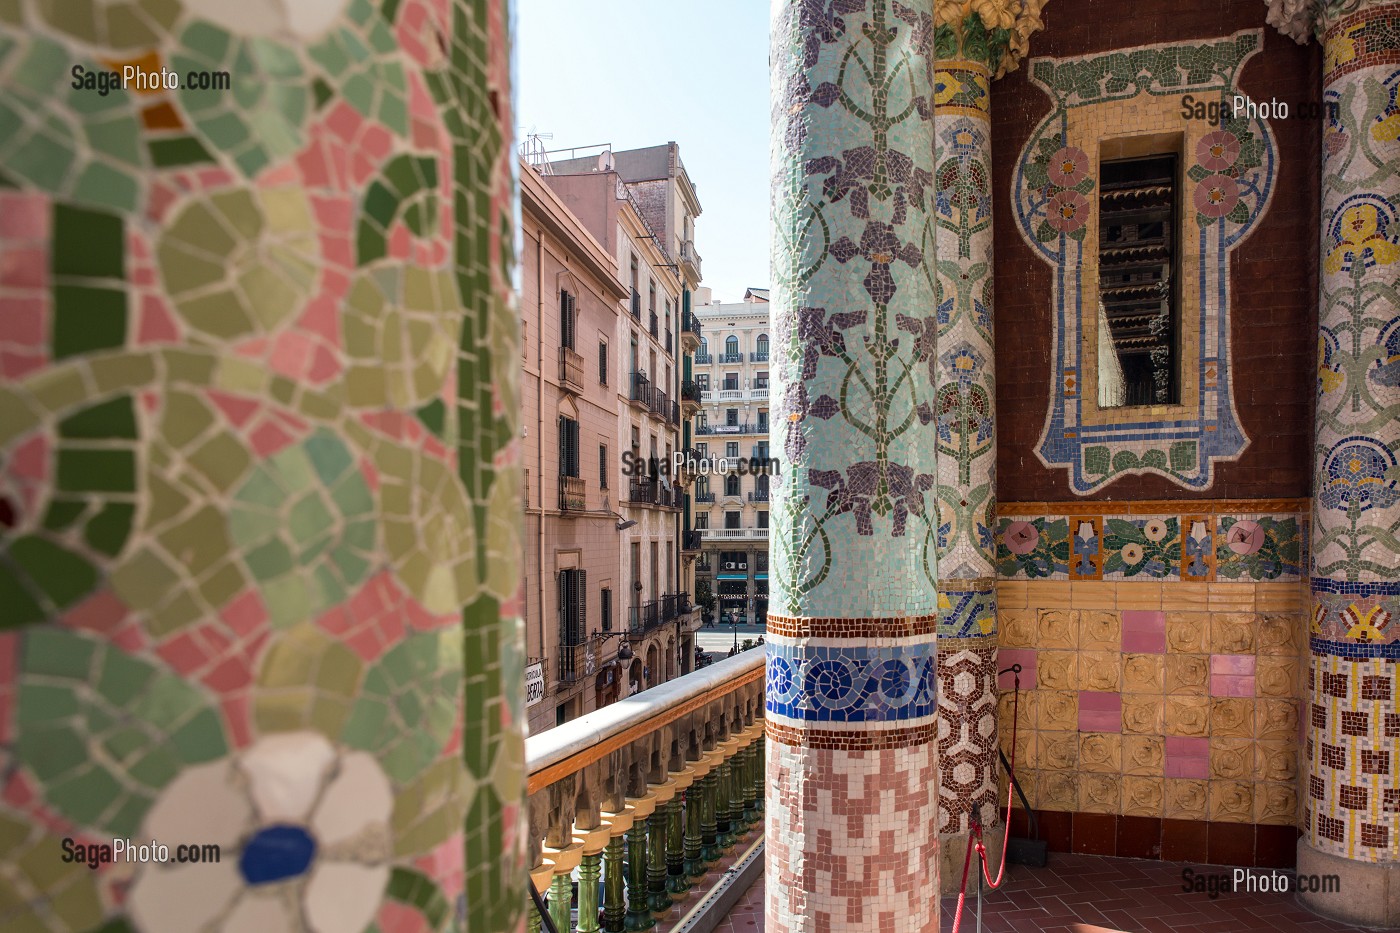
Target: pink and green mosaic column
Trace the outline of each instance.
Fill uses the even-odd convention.
[[[0,761],[0,928],[53,931],[251,929],[518,931],[523,925],[522,645],[519,622],[518,334],[510,299],[512,170],[508,24],[505,0],[268,0],[102,0],[86,3],[0,3]],[[221,845],[218,864],[86,865],[62,862],[63,843],[108,844],[114,839]],[[125,67],[228,73],[227,90],[98,91],[72,76]]]
[[[936,319],[931,319],[929,378],[935,389],[921,417],[938,452],[936,499],[939,620],[938,629],[940,784],[939,826],[945,857],[943,883],[955,889],[974,823],[988,830],[1001,825],[998,780],[997,674],[995,357],[993,335],[993,208],[990,113],[992,80],[1017,65],[1029,34],[1039,27],[1039,3],[940,4],[937,25],[938,56],[933,91],[935,148],[934,219],[937,229],[935,292]],[[992,858],[1000,856],[1000,835],[989,831],[986,836]]]
[[[822,4],[793,1],[775,5],[773,25],[773,305],[777,405],[774,426],[784,463],[774,496],[773,591],[767,620],[767,928],[770,933],[871,930],[928,933],[938,930],[936,583],[935,449],[927,425],[935,378],[932,0],[842,0]]]
[[[1302,894],[1304,902],[1324,913],[1367,925],[1400,926],[1400,687],[1395,672],[1400,653],[1400,399],[1400,108],[1400,3],[1327,3],[1319,20],[1279,23],[1303,42],[1314,25],[1324,48],[1322,99],[1331,110],[1324,128],[1321,167],[1319,351],[1311,567],[1312,612],[1306,716],[1307,785],[1298,872],[1339,875],[1340,891]]]

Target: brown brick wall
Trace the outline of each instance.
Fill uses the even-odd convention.
[[[1084,499],[1149,499],[1307,497],[1311,490],[1312,408],[1315,384],[1320,122],[1296,119],[1272,120],[1279,156],[1278,183],[1263,221],[1231,255],[1232,345],[1236,404],[1249,445],[1237,462],[1216,462],[1213,487],[1196,493],[1156,475],[1123,476]],[[1026,247],[1010,216],[1010,192],[1016,160],[1030,133],[1050,109],[1049,97],[1029,82],[1027,64],[994,84],[992,98],[996,270],[995,274],[998,437],[998,498],[1004,502],[1078,499],[1069,489],[1067,470],[1045,468],[1034,452],[1046,418],[1050,387],[1052,270]],[[1136,0],[1131,16],[1101,15],[1116,6],[1097,0],[1057,0],[1044,10],[1046,29],[1031,40],[1031,55],[1064,57],[1181,40],[1217,38],[1250,27],[1264,27],[1264,48],[1245,64],[1240,86],[1256,101],[1274,98],[1296,105],[1319,100],[1321,52],[1316,42],[1302,48],[1264,24],[1265,7],[1256,0]]]

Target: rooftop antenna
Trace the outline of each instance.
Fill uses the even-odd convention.
[[[520,145],[520,153],[523,159],[543,175],[549,175],[553,174],[551,165],[544,141],[553,139],[553,133],[542,133],[531,131]]]

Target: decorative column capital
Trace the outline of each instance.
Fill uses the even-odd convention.
[[[1393,0],[1263,0],[1268,8],[1266,20],[1268,24],[1276,27],[1280,32],[1301,44],[1306,44],[1310,37],[1316,36],[1320,39],[1329,27],[1341,19],[1369,7],[1393,3]]]
[[[1031,35],[1043,28],[1040,12],[1049,0],[937,0],[935,7],[936,55],[937,60],[959,59],[981,63],[997,78],[1018,68],[1028,49]]]

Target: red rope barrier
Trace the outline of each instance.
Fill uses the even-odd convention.
[[[1012,745],[1008,779],[1008,799],[1004,824],[1003,850],[996,879],[991,878],[987,864],[986,851],[982,836],[982,826],[975,816],[971,818],[968,842],[952,933],[958,933],[965,904],[968,875],[974,844],[977,851],[982,874],[993,890],[999,888],[1004,881],[1009,833],[1009,822],[1014,790],[1014,768],[1016,757],[1016,739],[1018,723],[1019,691],[1019,671],[1016,671],[1014,684]]]

